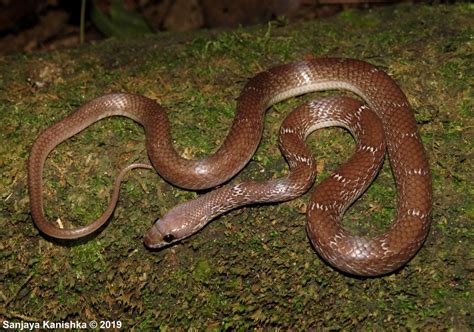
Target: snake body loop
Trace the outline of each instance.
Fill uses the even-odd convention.
[[[264,115],[267,108],[283,99],[313,91],[332,89],[350,90],[363,98],[379,117],[397,187],[397,214],[390,230],[384,235],[371,239],[351,236],[338,225],[343,212],[356,197],[349,188],[352,184],[364,188],[367,184],[359,184],[360,170],[367,165],[356,158],[342,167],[315,189],[308,210],[308,236],[319,254],[335,267],[349,273],[369,276],[383,274],[395,270],[410,260],[424,242],[429,230],[432,201],[431,194],[431,181],[428,163],[418,132],[414,115],[404,94],[392,79],[381,70],[365,62],[349,59],[321,58],[278,66],[257,75],[248,82],[239,97],[234,121],[224,142],[215,154],[201,160],[186,160],[177,154],[172,145],[169,123],[163,109],[150,99],[130,94],[110,94],[94,99],[43,132],[34,143],[28,163],[28,183],[32,216],[38,228],[44,233],[56,238],[73,239],[92,233],[105,223],[110,216],[118,198],[118,187],[126,169],[122,171],[116,182],[112,199],[103,215],[90,225],[75,229],[61,229],[52,225],[44,216],[42,194],[42,174],[44,161],[51,150],[63,141],[104,117],[118,115],[130,117],[144,126],[148,153],[154,168],[169,182],[186,189],[206,189],[228,181],[246,165],[256,150],[262,135]],[[185,215],[170,211],[162,220],[158,220],[145,237],[145,244],[152,247],[174,242],[197,231],[203,225],[202,216],[208,221],[228,207],[226,201],[233,200],[228,197],[204,213],[203,209],[210,201],[195,206],[196,210]],[[264,201],[257,185],[234,186],[234,195],[239,194],[245,203]],[[297,183],[295,193],[300,194],[308,188],[314,175],[312,171],[294,175],[292,170],[289,177]],[[284,184],[274,181],[276,186],[271,199],[284,200],[295,196],[290,194]],[[302,148],[295,156],[303,160],[312,160]],[[371,174],[379,167],[368,166]],[[172,215],[174,222],[162,222]],[[142,164],[127,167],[151,167]],[[353,103],[346,100],[342,104]],[[374,121],[368,126],[376,126]],[[184,210],[178,207],[174,211]]]

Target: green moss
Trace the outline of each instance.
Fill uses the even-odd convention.
[[[332,329],[343,330],[469,330],[472,325],[472,287],[469,273],[472,269],[472,220],[474,216],[472,181],[472,29],[472,4],[449,6],[398,6],[368,11],[350,11],[327,20],[286,25],[283,20],[266,25],[224,32],[207,31],[179,34],[168,33],[129,40],[111,40],[70,50],[32,55],[16,55],[0,59],[0,142],[0,253],[4,275],[0,280],[0,315],[7,320],[120,320],[125,328],[172,330],[245,330],[263,328],[310,330]],[[330,268],[315,254],[306,236],[304,211],[310,194],[280,205],[258,205],[230,212],[180,244],[158,252],[147,251],[142,244],[142,235],[154,220],[179,203],[198,195],[174,188],[151,171],[131,171],[122,186],[119,204],[108,225],[95,237],[72,243],[45,240],[32,225],[27,194],[25,164],[32,142],[42,130],[92,98],[111,91],[128,91],[154,98],[167,107],[178,151],[195,158],[210,154],[223,142],[235,112],[235,101],[247,79],[262,70],[286,62],[319,55],[348,56],[367,60],[384,68],[397,80],[413,105],[432,170],[434,203],[432,232],[416,257],[404,269],[383,278],[351,278]],[[48,218],[77,226],[90,223],[102,213],[108,201],[113,182],[120,169],[132,162],[147,162],[143,130],[131,120],[116,118],[99,122],[57,148],[46,162],[44,194]],[[343,224],[356,233],[373,235],[385,231],[395,214],[396,191],[387,161],[375,182],[347,214]],[[277,104],[266,116],[264,137],[255,156],[235,181],[283,176],[288,170],[276,144],[278,128],[289,111],[311,95]],[[348,158],[354,146],[350,135],[336,128],[313,134],[308,141],[321,169],[319,182]]]

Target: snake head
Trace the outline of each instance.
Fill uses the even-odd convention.
[[[164,215],[163,217],[157,220],[144,236],[144,242],[145,246],[151,249],[156,249],[166,247],[194,234],[206,224],[200,222],[201,219],[191,212],[197,210],[194,206],[194,201],[189,201],[177,206]]]
[[[165,231],[159,227],[161,223],[159,218],[155,223],[146,233],[144,237],[144,242],[145,246],[151,249],[155,249],[162,248],[166,246],[170,245],[179,240],[173,233]]]
[[[169,218],[166,214],[162,219],[158,219],[153,225],[145,234],[144,238],[144,242],[145,246],[151,249],[157,249],[165,247],[173,244],[177,242],[190,235],[183,226],[183,223],[178,222],[179,219]]]

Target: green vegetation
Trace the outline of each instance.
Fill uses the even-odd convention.
[[[0,256],[2,260],[0,286],[0,318],[7,321],[120,320],[126,328],[172,330],[194,328],[198,330],[243,330],[262,327],[307,329],[380,330],[472,330],[473,208],[473,90],[473,8],[470,4],[446,6],[401,6],[363,12],[351,11],[331,19],[287,25],[283,22],[219,33],[215,31],[160,35],[108,41],[71,50],[39,54],[10,56],[0,59],[0,173]],[[96,237],[71,243],[47,240],[34,227],[29,212],[25,165],[32,142],[44,128],[62,118],[91,98],[112,91],[126,91],[145,95],[167,106],[178,151],[191,158],[211,154],[223,140],[232,121],[236,99],[247,79],[266,68],[311,56],[357,57],[382,67],[397,80],[413,105],[431,165],[434,189],[433,224],[428,240],[415,258],[404,269],[383,278],[353,278],[331,269],[315,253],[306,237],[304,208],[309,194],[285,204],[247,207],[227,214],[181,244],[154,253],[142,246],[142,236],[154,220],[179,203],[197,196],[173,187],[149,170],[133,171],[123,183],[119,204],[109,224]],[[113,118],[99,122],[57,148],[46,161],[44,194],[47,216],[53,221],[60,217],[64,224],[80,225],[92,222],[105,209],[114,178],[122,167],[134,161],[147,162],[142,128],[129,119]],[[395,191],[389,165],[385,165],[375,184],[345,217],[346,226],[364,235],[382,232],[394,214]],[[251,162],[234,181],[282,176],[287,168],[276,144],[279,124],[292,108],[313,95],[283,102],[267,113],[263,142]],[[313,134],[308,140],[322,170],[317,181],[326,176],[350,155],[353,144],[349,135],[338,128]]]

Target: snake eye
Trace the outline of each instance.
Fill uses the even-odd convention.
[[[164,241],[168,243],[172,242],[175,238],[173,234],[168,234],[164,236],[163,239]]]

